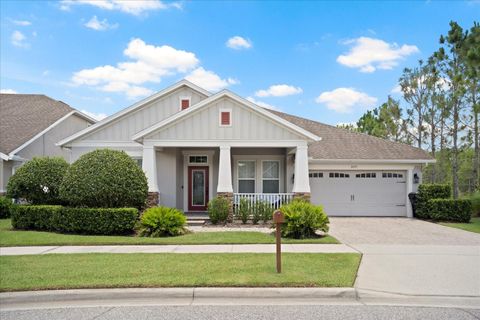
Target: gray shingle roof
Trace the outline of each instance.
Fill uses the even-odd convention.
[[[26,142],[58,120],[75,109],[62,102],[52,99],[44,95],[32,94],[0,94],[0,152],[7,154],[14,150]]]
[[[319,136],[323,140],[312,143],[309,147],[309,156],[315,159],[334,159],[338,160],[343,159],[382,160],[420,160],[433,159],[429,153],[421,149],[402,143],[393,142],[380,138],[361,133],[354,132],[344,129],[299,117],[276,111],[267,109],[269,111],[282,118]]]

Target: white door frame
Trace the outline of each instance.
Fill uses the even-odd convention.
[[[212,199],[213,181],[213,158],[215,154],[215,150],[182,150],[183,160],[183,211],[188,213],[188,166],[204,166],[208,167],[209,174],[209,185],[208,200]],[[207,156],[207,163],[189,163],[189,156]]]

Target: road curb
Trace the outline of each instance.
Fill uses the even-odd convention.
[[[101,289],[52,290],[44,291],[8,292],[0,293],[0,311],[15,310],[46,309],[58,308],[110,306],[108,307],[175,305],[183,306],[194,305],[339,305],[376,305],[409,306],[452,307],[480,308],[480,297],[442,296],[416,296],[396,294],[351,288],[252,288],[240,287],[236,288],[226,287],[208,287],[190,288],[135,288]]]
[[[247,288],[243,287],[235,288],[220,288],[135,288],[113,289],[84,289],[13,292],[0,293],[0,305],[2,310],[13,309],[25,309],[90,306],[159,305],[180,305],[203,304],[246,304],[281,301],[285,303],[297,303],[308,302],[313,303],[321,300],[342,301],[354,303],[356,296],[354,288]]]

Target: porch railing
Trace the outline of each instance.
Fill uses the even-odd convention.
[[[237,214],[240,206],[240,202],[242,198],[247,199],[248,205],[251,208],[253,208],[257,202],[261,202],[271,209],[272,211],[280,208],[283,204],[287,204],[293,200],[293,193],[234,193],[233,198],[233,204],[234,214]]]

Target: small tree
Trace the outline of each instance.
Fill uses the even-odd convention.
[[[107,207],[111,208],[124,207],[133,207],[140,208],[145,205],[148,193],[148,189],[147,178],[142,170],[125,152],[106,149],[99,149],[83,155],[74,163],[70,167],[60,187],[60,194],[63,199],[71,205],[75,206],[94,207]]]
[[[60,204],[61,200],[59,194],[59,189],[63,178],[67,171],[69,164],[63,158],[57,157],[35,157],[17,169],[15,173],[9,180],[7,187],[7,196],[13,198],[22,198],[33,204]]]

